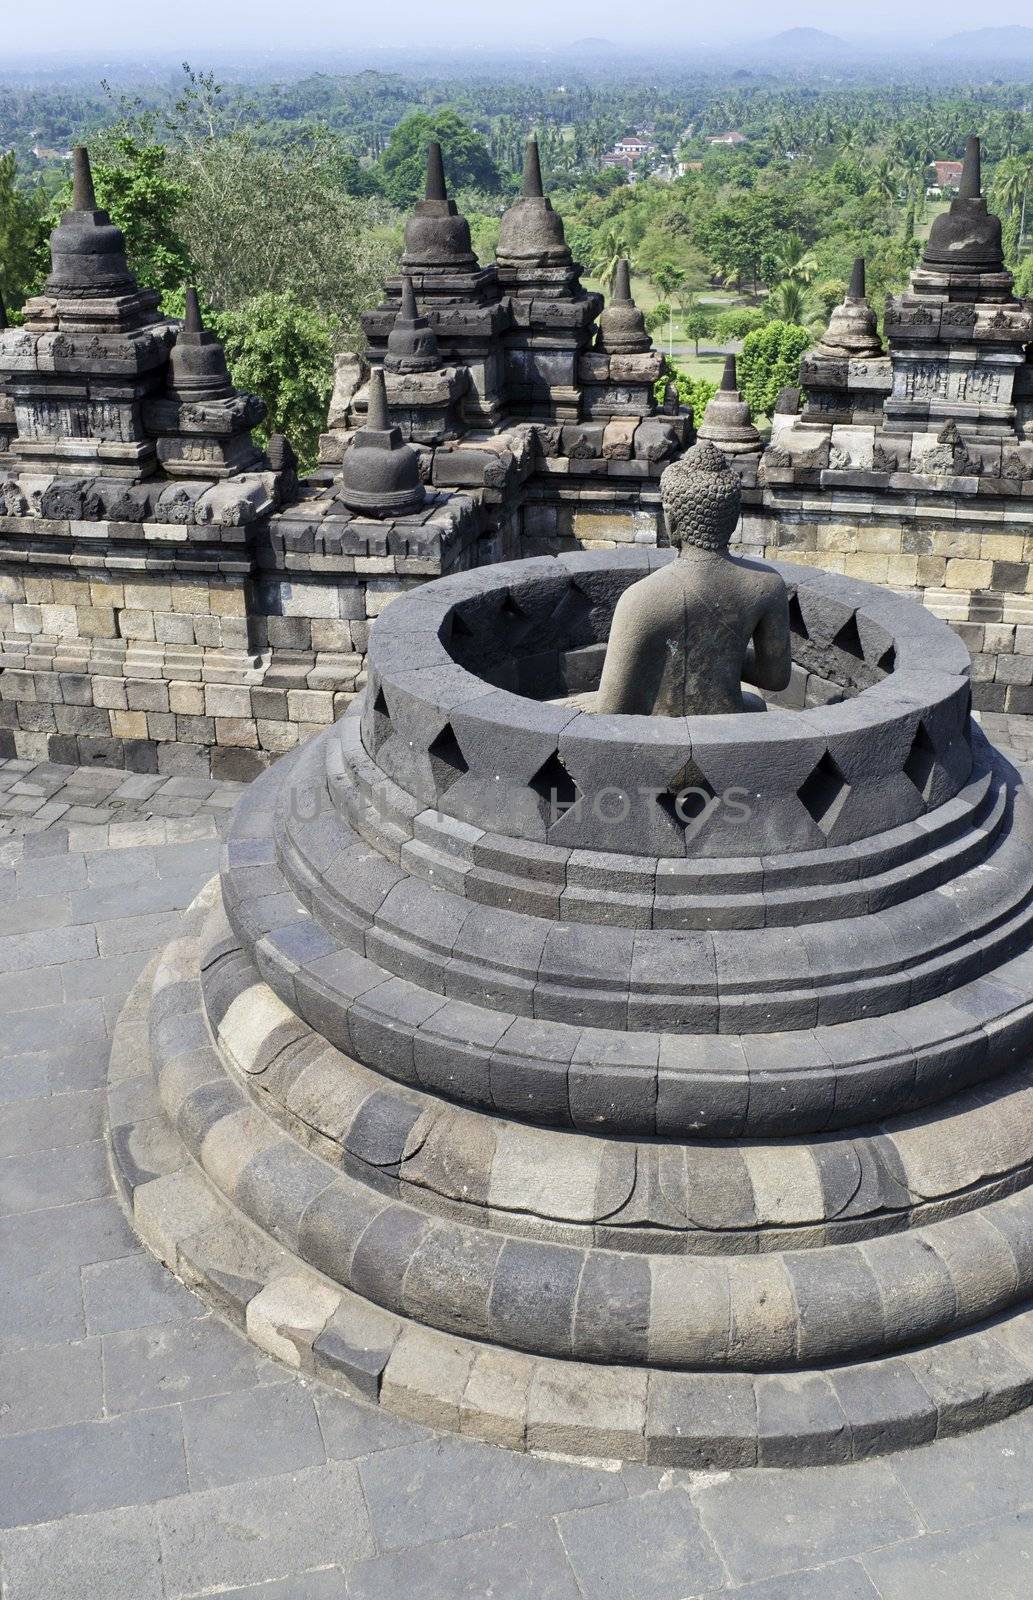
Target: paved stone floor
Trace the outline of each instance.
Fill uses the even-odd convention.
[[[139,970],[177,927],[180,912],[217,865],[219,831],[236,796],[236,786],[0,761],[0,940],[0,1590],[4,1600],[165,1600],[214,1594],[252,1600],[514,1600],[874,1600],[1025,1600],[1033,1590],[1033,1415],[886,1460],[844,1468],[703,1475],[525,1457],[415,1429],[296,1379],[214,1318],[138,1246],[111,1191],[100,1107],[112,1024]],[[1033,754],[1033,724],[997,718],[989,731],[1024,759]]]

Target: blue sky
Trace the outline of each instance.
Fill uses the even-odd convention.
[[[138,0],[46,0],[46,28],[41,28],[38,7],[8,0],[1,10],[5,56],[58,51],[100,55],[189,53],[191,61],[203,62],[206,53],[272,51],[346,53],[349,44],[398,46],[406,40],[531,48],[537,43],[567,43],[584,35],[603,36],[617,43],[654,41],[657,47],[719,41],[733,33],[758,41],[792,25],[812,25],[855,38],[876,32],[897,38],[941,36],[957,28],[1033,22],[1028,0],[1000,0],[974,16],[969,0],[915,0],[904,10],[893,0],[868,0],[863,8],[831,10],[827,2],[800,0],[788,11],[757,0],[740,0],[728,22],[716,19],[712,0],[649,0],[630,7],[625,0],[519,0],[517,7],[499,0],[291,0],[179,0],[161,7]]]

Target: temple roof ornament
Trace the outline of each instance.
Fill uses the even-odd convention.
[[[83,145],[73,150],[73,188],[71,209],[64,213],[50,240],[52,268],[46,287],[47,292],[61,298],[68,296],[110,297],[138,293],[138,285],[126,261],[123,233],[112,222],[108,212],[97,206],[88,152]]]
[[[167,388],[169,393],[184,401],[220,399],[230,396],[235,392],[228,370],[223,346],[215,332],[203,326],[196,288],[188,287],[186,291],[186,313],[170,356]]]
[[[526,142],[521,194],[506,211],[502,219],[496,257],[500,264],[517,266],[528,263],[568,267],[573,261],[566,240],[562,220],[543,191],[538,141],[532,136]]]
[[[697,430],[699,438],[710,442],[726,455],[734,456],[759,452],[762,447],[761,438],[751,419],[750,412],[738,389],[736,359],[735,355],[728,355],[725,360],[721,385],[706,407],[703,419]]]
[[[599,318],[598,349],[611,354],[619,354],[645,352],[652,348],[651,340],[645,326],[644,315],[632,299],[630,281],[630,269],[628,260],[622,257],[618,262],[609,301]]]
[[[420,477],[418,453],[403,441],[399,428],[390,424],[383,367],[374,367],[370,376],[367,421],[345,453],[338,485],[338,498],[351,510],[371,516],[399,516],[418,509],[424,503],[426,492]]]
[[[436,337],[426,317],[419,313],[411,277],[405,273],[402,280],[401,304],[388,338],[384,364],[388,371],[398,373],[410,373],[437,370],[442,364]]]
[[[436,140],[428,144],[425,198],[417,203],[405,227],[405,246],[402,261],[403,270],[467,272],[477,270],[478,264],[472,248],[468,220],[459,214],[455,202],[448,197],[445,184],[441,146]]]
[[[988,211],[981,189],[981,150],[979,137],[972,135],[968,138],[960,187],[948,210],[934,219],[922,260],[923,267],[973,273],[1001,273],[1004,269],[1001,220]]]
[[[847,293],[842,303],[833,309],[828,326],[815,348],[817,354],[838,357],[882,356],[882,345],[878,332],[876,315],[867,301],[865,289],[865,260],[860,256],[855,259]]]

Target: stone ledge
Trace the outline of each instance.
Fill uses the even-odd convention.
[[[805,1465],[859,1460],[967,1431],[1025,1408],[1033,1398],[1033,1312],[1025,1311],[915,1353],[795,1376],[782,1374],[631,1373],[625,1368],[536,1359],[479,1342],[433,1332],[338,1291],[258,1234],[203,1177],[169,1128],[160,1136],[151,1117],[109,1129],[116,1185],[132,1221],[151,1250],[216,1311],[304,1373],[418,1423],[520,1450],[544,1449],[587,1458],[611,1457],[703,1470],[759,1465]],[[109,1080],[112,1087],[149,1074],[145,1037],[151,974],[145,972],[131,994],[116,1030]]]

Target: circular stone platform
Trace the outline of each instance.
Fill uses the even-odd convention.
[[[678,719],[596,716],[586,709],[620,593],[671,553],[650,550],[525,561],[442,579],[391,605],[371,636],[369,685],[361,706],[253,784],[235,812],[222,872],[123,1017],[112,1072],[154,1080],[161,1112],[111,1131],[117,1171],[142,1237],[270,1350],[411,1417],[511,1445],[695,1466],[847,1460],[989,1421],[1033,1398],[1033,1072],[1028,1056],[1033,1017],[1033,823],[1020,776],[971,724],[967,651],[942,622],[879,589],[788,564],[795,668],[791,688],[763,713]]]

